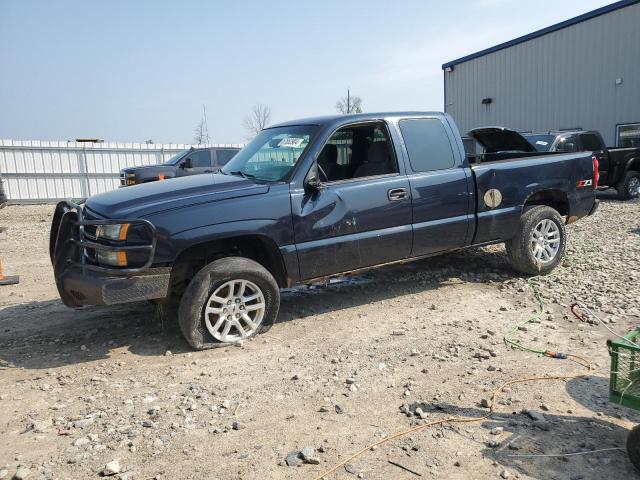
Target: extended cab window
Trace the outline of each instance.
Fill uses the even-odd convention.
[[[230,160],[220,171],[225,174],[236,175],[263,181],[282,181],[289,175],[309,144],[313,134],[319,127],[312,125],[295,125],[264,129]]]
[[[360,125],[354,125],[345,127],[338,130],[330,137],[317,158],[321,179],[328,182],[397,173],[398,169],[386,126],[382,121]]]
[[[414,171],[421,172],[446,169],[454,166],[455,161],[449,138],[441,121],[435,118],[426,118],[424,119],[413,119],[401,120],[399,124],[404,140],[409,158],[410,163]]]

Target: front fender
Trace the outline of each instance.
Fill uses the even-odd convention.
[[[271,219],[250,219],[248,220],[234,221],[216,224],[184,231],[172,236],[172,258],[171,263],[175,262],[186,250],[213,242],[226,240],[247,238],[267,246],[270,251],[276,256],[284,269],[283,276],[283,283],[289,286],[299,280],[299,267],[296,247],[294,243],[283,244],[282,240],[290,233],[289,226]]]

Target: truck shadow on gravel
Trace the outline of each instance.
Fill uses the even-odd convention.
[[[175,324],[161,328],[153,322],[155,306],[146,302],[105,307],[88,307],[78,310],[69,309],[57,300],[37,301],[7,306],[0,311],[0,368],[44,369],[105,359],[115,348],[126,347],[132,354],[146,356],[163,356],[168,349],[173,353],[182,353],[191,351]],[[347,277],[324,286],[301,287],[283,290],[278,324],[330,312],[339,314],[341,310],[435,289],[447,285],[466,282],[501,282],[518,276],[507,264],[503,249],[499,247],[489,247],[481,250],[466,250],[402,265],[385,267],[357,277]],[[314,323],[308,328],[323,328]]]
[[[563,387],[570,397],[594,414],[588,416],[577,415],[569,408],[562,412],[555,411],[541,412],[543,419],[533,420],[519,404],[499,405],[498,412],[480,424],[485,431],[482,454],[506,470],[539,479],[570,479],[593,480],[605,478],[638,478],[638,473],[629,460],[625,448],[626,440],[629,430],[607,420],[602,414],[618,418],[623,417],[630,422],[629,428],[640,421],[640,413],[608,403],[608,381],[605,377],[588,376],[568,381],[564,386],[557,382],[558,395],[562,395]],[[447,404],[440,404],[433,410],[443,414],[476,417],[486,414],[487,410],[479,408],[462,408]],[[616,447],[622,449],[581,455],[561,456],[539,456],[591,451]],[[451,428],[457,433],[468,439],[465,423]]]

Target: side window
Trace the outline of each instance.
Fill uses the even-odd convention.
[[[380,122],[368,124],[344,127],[335,132],[328,140],[317,159],[317,163],[320,168],[320,175],[322,180],[327,182],[398,173],[398,169],[389,135],[385,124]]]
[[[561,139],[556,147],[556,151],[561,152],[577,152],[577,140],[576,136],[570,136],[565,138]]]
[[[220,149],[216,151],[217,157],[217,165],[220,167],[226,165],[236,154],[239,150],[227,149]]]
[[[617,128],[617,141],[616,143],[618,147],[624,147],[628,148],[633,147],[640,147],[640,123],[631,124],[619,125]]]
[[[192,168],[202,168],[211,167],[211,162],[210,153],[207,149],[202,151],[197,151],[188,156],[192,162]]]
[[[421,172],[446,169],[454,166],[455,160],[449,138],[441,121],[435,118],[427,118],[425,119],[414,119],[400,120],[399,125],[402,133],[409,157],[410,163],[414,171]]]

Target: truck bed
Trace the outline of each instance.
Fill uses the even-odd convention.
[[[557,193],[560,213],[568,217],[588,215],[593,203],[593,192],[586,188],[578,189],[578,181],[593,178],[593,166],[591,152],[561,153],[521,156],[514,158],[488,161],[470,166],[477,192],[476,199],[476,228],[472,243],[476,245],[491,243],[500,239],[508,238],[516,232],[522,208],[533,193],[543,190],[551,190]],[[490,189],[500,194],[501,200],[498,205],[492,208],[485,203],[485,195]],[[574,205],[569,212],[569,204]]]

